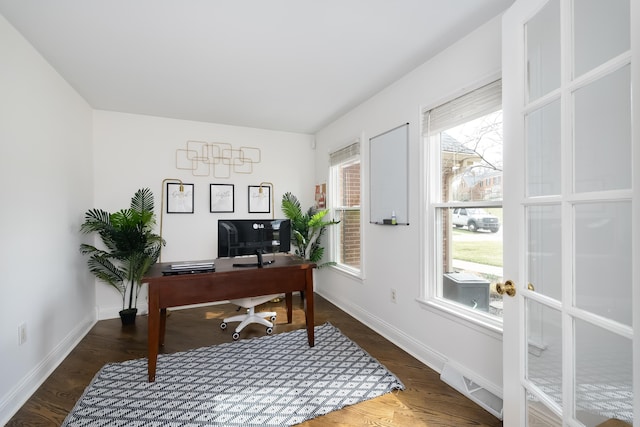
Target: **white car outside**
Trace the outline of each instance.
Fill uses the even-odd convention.
[[[452,215],[452,224],[458,228],[466,226],[469,231],[475,232],[482,229],[488,230],[494,233],[498,232],[500,225],[499,218],[491,214],[480,208],[454,208]]]

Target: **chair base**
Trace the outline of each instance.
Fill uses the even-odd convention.
[[[268,335],[272,334],[274,324],[271,322],[275,322],[277,314],[276,312],[255,312],[255,307],[251,307],[247,309],[247,314],[237,315],[224,319],[220,326],[223,330],[227,328],[227,323],[234,322],[239,322],[241,323],[237,326],[233,335],[233,339],[235,340],[239,339],[239,334],[248,324],[257,323],[266,326],[266,332]],[[268,317],[271,321],[267,320]]]

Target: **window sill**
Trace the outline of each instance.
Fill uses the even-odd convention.
[[[459,305],[440,299],[433,299],[429,300],[417,297],[416,301],[420,304],[422,308],[444,316],[449,319],[483,333],[498,340],[502,340],[503,327],[502,320],[494,316],[477,312],[473,310],[464,308]]]
[[[328,267],[339,273],[349,277],[361,280],[363,280],[364,276],[363,278],[362,270],[360,270],[337,264],[338,265],[333,265]]]

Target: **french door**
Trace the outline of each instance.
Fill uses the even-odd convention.
[[[612,419],[632,425],[640,414],[640,336],[640,183],[639,92],[640,71],[637,67],[640,27],[640,0],[517,0],[503,17],[504,192],[504,278],[511,279],[498,289],[504,293],[504,426],[597,426]]]

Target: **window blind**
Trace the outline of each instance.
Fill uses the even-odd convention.
[[[427,133],[434,134],[456,126],[487,114],[500,110],[502,103],[502,89],[501,80],[497,80],[439,106],[425,112],[423,117],[424,123],[423,128],[426,136]]]
[[[330,153],[330,165],[334,166],[339,164],[354,157],[359,156],[360,152],[360,141],[356,140],[355,142],[347,146]]]

